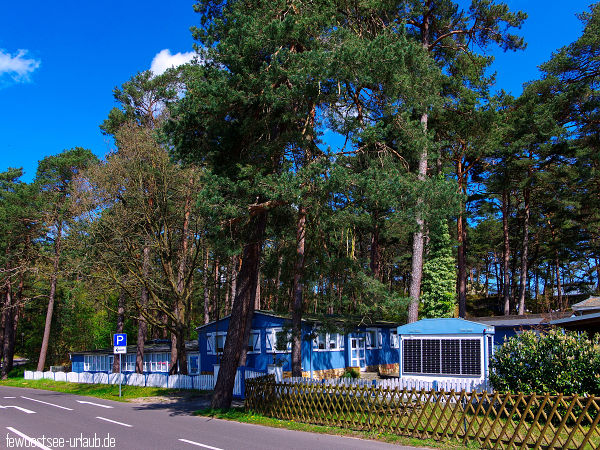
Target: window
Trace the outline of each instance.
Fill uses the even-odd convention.
[[[191,375],[195,375],[199,374],[200,370],[200,359],[198,353],[193,353],[195,354],[190,354],[189,353],[187,363],[188,361],[188,374]]]
[[[398,349],[399,347],[399,343],[398,334],[397,330],[390,330],[390,347]]]
[[[326,333],[322,332],[324,333],[319,333],[319,335],[317,337],[317,349],[320,350],[326,350],[327,348],[327,333]]]
[[[168,372],[169,368],[170,358],[170,353],[148,353],[144,355],[144,372]]]
[[[218,354],[222,354],[224,349],[227,333],[225,332],[220,332],[216,333],[207,333],[207,354],[212,355]]]
[[[252,330],[250,333],[248,344],[247,353],[249,354],[253,354],[260,353],[261,351],[261,339],[260,341],[261,335],[260,330]]]
[[[481,339],[445,339],[433,338],[431,339],[403,339],[402,359],[403,373],[412,374],[432,374],[481,376]]]
[[[135,370],[136,358],[136,354],[130,353],[125,355],[125,357],[123,371],[127,371],[134,372]]]
[[[344,336],[339,333],[332,333],[320,332],[315,339],[314,350],[331,351],[335,351],[340,350],[344,348]]]
[[[366,347],[369,349],[377,349],[382,347],[382,334],[380,329],[376,328],[368,328],[366,331]]]
[[[281,328],[271,328],[266,330],[266,353],[286,353],[291,351],[291,340],[292,342],[291,330],[284,330]]]
[[[112,372],[112,367],[114,356],[112,355],[84,355],[84,371],[99,372]]]

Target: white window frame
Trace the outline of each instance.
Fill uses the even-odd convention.
[[[124,371],[128,371],[135,372],[136,356],[138,356],[134,353],[129,353],[125,355],[124,362]]]
[[[259,330],[251,330],[249,337],[249,341],[252,340],[254,345],[253,344],[253,349],[251,352],[248,348],[247,354],[260,354],[261,352],[261,331]]]
[[[313,342],[313,350],[318,352],[331,351],[341,351],[345,349],[344,343],[345,339],[345,335],[338,332],[331,333],[321,332],[315,338]],[[332,349],[330,345],[332,341],[332,335],[337,335],[335,339],[335,347]],[[324,348],[319,348],[322,343],[320,339],[324,336]]]
[[[187,355],[188,375],[196,375],[200,374],[200,354],[197,352],[193,352],[195,353],[190,353]],[[191,364],[192,357],[193,358],[197,358],[197,364],[194,368]]]
[[[219,352],[217,350],[217,337],[224,337],[223,345],[223,349],[224,349],[226,341],[227,336],[227,332],[214,332],[210,333],[207,333],[207,355],[222,355],[223,351]]]
[[[382,348],[382,330],[379,328],[366,328],[366,349],[378,349]],[[376,342],[374,346],[372,340],[373,334],[374,332]]]
[[[390,347],[394,349],[399,349],[399,342],[400,342],[397,330],[391,328],[390,333]]]
[[[277,334],[282,332],[285,330],[281,327],[274,328],[266,328],[266,353],[291,353],[291,330],[288,330],[288,337],[287,348],[284,350],[279,350],[276,348],[277,344]]]

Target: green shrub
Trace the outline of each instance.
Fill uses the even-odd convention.
[[[600,335],[590,338],[584,333],[566,332],[559,329],[554,329],[539,335],[531,331],[524,332],[507,340],[495,353],[491,359],[491,369],[490,379],[495,389],[501,391],[532,393],[540,393],[587,394],[600,395]]]
[[[355,369],[351,368],[346,368],[346,369],[343,375],[342,374],[342,378],[351,378],[355,379],[360,377],[360,376],[359,372]]]

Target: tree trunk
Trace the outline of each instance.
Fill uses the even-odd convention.
[[[530,218],[529,189],[524,189],[524,213],[523,236],[522,253],[519,294],[519,308],[518,315],[524,315],[525,311],[525,301],[527,282],[529,237],[529,220]]]
[[[457,253],[458,275],[457,279],[459,314],[459,318],[466,318],[466,312],[467,279],[466,270],[466,225],[465,221],[466,209],[464,202],[461,202],[461,209],[457,219],[457,236],[458,242]],[[458,190],[463,194],[467,193],[465,184],[462,155],[457,158],[456,173],[458,181]]]
[[[57,230],[54,248],[54,252],[53,269],[50,280],[50,288],[49,299],[42,343],[37,367],[37,371],[43,371],[45,366],[48,349],[54,305],[59,266],[59,262],[61,251],[62,220],[57,220]]]
[[[239,264],[239,259],[238,255],[233,255],[231,263],[232,267],[231,279],[230,294],[230,300],[229,311],[232,310],[236,292],[237,280]]]
[[[416,218],[417,230],[413,235],[412,257],[411,268],[411,278],[409,290],[410,302],[408,312],[408,322],[410,323],[418,321],[418,313],[423,265],[424,237],[424,220],[421,212],[417,209]],[[418,174],[418,180],[422,182],[426,180],[427,168],[428,148],[424,146],[419,157]],[[423,132],[426,133],[428,124],[428,114],[424,113],[421,117],[421,124],[423,128]],[[418,206],[422,205],[423,199],[417,200]]]
[[[260,211],[251,217],[249,225],[249,237],[243,249],[242,264],[238,278],[236,296],[230,318],[226,341],[220,368],[211,403],[213,409],[228,409],[231,405],[232,397],[235,378],[243,347],[247,345],[247,328],[252,316],[255,299],[262,245],[266,223],[267,211]]]
[[[144,371],[144,346],[147,335],[147,322],[142,313],[142,311],[147,307],[149,294],[146,286],[142,283],[140,297],[140,309],[138,321],[138,328],[136,352],[136,373],[142,374]],[[143,249],[142,273],[145,279],[149,276],[150,258],[150,249],[148,245],[145,245]]]
[[[0,378],[4,380],[8,378],[8,373],[12,370],[13,364],[15,341],[15,316],[17,313],[17,308],[13,301],[12,290],[10,280],[7,284],[4,309],[3,313],[4,317],[3,324],[4,331],[3,332],[2,358],[3,362],[0,374]]]
[[[374,279],[379,280],[381,275],[380,272],[381,267],[380,260],[381,256],[380,245],[380,233],[378,221],[378,213],[374,211],[373,216],[374,221],[371,241],[370,256],[370,268]]]
[[[510,251],[509,230],[508,225],[509,203],[510,199],[507,191],[505,189],[502,193],[502,204],[501,208],[502,212],[503,232],[504,241],[503,268],[504,281],[503,286],[503,302],[504,306],[503,311],[504,315],[510,315],[510,270],[509,266],[510,262]]]
[[[557,292],[558,308],[564,311],[567,308],[563,304],[562,286],[561,279],[560,266],[558,254],[558,250],[555,253],[555,268],[556,280]]]
[[[305,255],[306,219],[306,206],[299,206],[297,226],[297,246],[295,267],[294,268],[292,310],[292,376],[297,377],[302,377],[302,357],[301,353],[302,341],[302,331],[301,326],[303,302],[303,289],[304,285],[302,276],[304,267]]]
[[[124,325],[125,300],[125,290],[121,288],[118,299],[117,314],[117,322],[116,326],[115,333],[123,333]],[[119,357],[115,357],[113,360],[112,373],[120,373]]]
[[[210,300],[208,281],[209,256],[209,250],[207,245],[205,258],[204,263],[203,277],[204,305],[204,325],[210,322],[209,308]]]

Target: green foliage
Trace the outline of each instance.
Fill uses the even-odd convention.
[[[346,368],[343,375],[342,374],[342,378],[348,378],[355,379],[360,378],[360,372],[353,368]]]
[[[452,254],[452,245],[448,228],[447,222],[442,220],[431,225],[429,232],[429,252],[423,267],[423,276],[421,302],[421,313],[425,318],[448,317],[454,317],[456,305],[456,275],[455,260]]]
[[[552,393],[600,395],[600,335],[590,338],[584,333],[567,332],[557,329],[552,329],[548,333],[538,334],[532,331],[526,331],[507,340],[492,356],[490,380],[496,390],[529,393]]]

